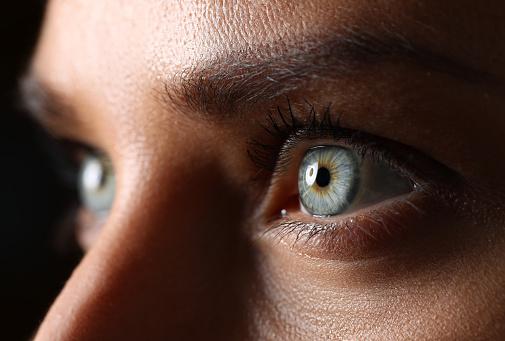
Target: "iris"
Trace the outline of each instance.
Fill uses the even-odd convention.
[[[318,216],[331,216],[339,214],[346,210],[352,202],[356,195],[360,177],[360,167],[358,158],[353,151],[343,147],[337,146],[319,146],[308,150],[303,159],[299,171],[298,182],[301,204],[304,210],[313,215]]]
[[[110,161],[104,157],[98,156],[92,154],[87,156],[82,163],[79,178],[79,193],[84,206],[94,214],[102,215],[108,213],[112,205],[115,193],[115,176]]]

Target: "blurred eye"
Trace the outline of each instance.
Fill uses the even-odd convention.
[[[308,150],[302,160],[299,168],[298,183],[300,205],[303,212],[316,216],[333,216],[359,209],[412,191],[414,186],[411,181],[400,174],[381,159],[363,158],[351,149],[339,146],[318,146]]]
[[[84,207],[96,216],[103,216],[107,214],[111,208],[114,199],[115,191],[115,177],[110,160],[103,156],[88,154],[82,161],[79,175],[78,190]]]

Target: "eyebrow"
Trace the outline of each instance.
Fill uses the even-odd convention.
[[[326,39],[317,39],[307,40],[293,46],[299,46],[266,58],[260,55],[268,55],[272,51],[238,51],[203,63],[199,66],[190,67],[173,76],[167,78],[164,84],[164,95],[166,101],[210,117],[221,117],[240,112],[252,105],[261,102],[271,101],[301,88],[310,81],[338,79],[366,71],[366,67],[387,62],[407,63],[436,73],[448,75],[459,81],[480,85],[502,86],[502,81],[497,76],[416,45],[402,35],[365,33],[357,31],[349,31]]]
[[[367,70],[367,66],[372,66],[387,62],[406,63],[437,73],[448,75],[457,80],[473,84],[488,86],[502,86],[504,82],[495,75],[419,46],[400,34],[363,32],[355,30],[348,31],[325,39],[315,37],[291,45],[289,49],[276,53],[265,48],[234,51],[210,60],[204,60],[196,66],[189,67],[173,75],[167,76],[163,83],[162,102],[183,112],[197,113],[200,117],[219,119],[246,111],[251,105],[271,101],[298,90],[311,81],[322,81],[348,77]],[[29,72],[21,81],[21,97],[24,105],[36,120],[41,122],[45,125],[67,127],[78,121],[75,111],[65,97],[43,81],[33,72]]]
[[[56,135],[65,135],[66,131],[71,131],[79,121],[79,117],[76,111],[63,94],[60,93],[40,79],[34,71],[30,69],[19,81],[19,97],[21,107],[37,122]]]

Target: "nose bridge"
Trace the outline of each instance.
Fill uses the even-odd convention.
[[[250,248],[243,234],[243,228],[238,224],[242,211],[240,194],[228,186],[225,175],[220,170],[218,165],[212,162],[200,164],[188,157],[185,162],[158,162],[140,172],[131,171],[122,181],[127,191],[118,191],[125,200],[118,198],[119,202],[96,244],[85,257],[68,282],[40,328],[37,340],[102,340],[128,340],[153,339],[226,339],[241,332],[248,293],[246,288],[250,275]],[[130,184],[143,181],[142,185]]]

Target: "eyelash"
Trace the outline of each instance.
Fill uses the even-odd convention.
[[[279,106],[275,110],[267,113],[267,123],[260,124],[267,137],[261,140],[254,139],[249,142],[247,152],[252,162],[261,170],[265,172],[271,177],[280,176],[291,167],[294,152],[302,142],[324,139],[330,140],[334,143],[348,145],[362,158],[368,158],[378,162],[384,162],[404,176],[413,180],[417,189],[423,186],[427,179],[433,176],[453,177],[453,172],[447,169],[443,171],[444,166],[437,164],[437,174],[427,172],[428,168],[433,168],[435,162],[421,153],[392,141],[359,131],[346,128],[341,125],[341,115],[333,114],[330,103],[319,113],[309,101],[304,101],[308,109],[303,111],[295,111],[288,98],[286,111]],[[414,159],[420,159],[418,163],[430,163],[429,167],[412,164]],[[337,117],[336,121],[331,119]]]
[[[413,182],[414,192],[422,193],[424,198],[436,195],[447,196],[448,189],[457,177],[455,173],[419,152],[395,142],[341,126],[340,115],[332,114],[331,105],[325,106],[321,112],[306,100],[304,109],[295,111],[288,98],[287,109],[278,107],[267,115],[267,122],[261,125],[265,137],[261,140],[251,140],[248,145],[248,154],[252,161],[258,168],[266,173],[269,179],[281,178],[291,168],[296,151],[305,143],[322,139],[330,140],[334,143],[347,145],[364,158],[370,158],[374,161],[386,163]],[[307,216],[299,220],[276,216],[266,222],[268,226],[259,233],[265,235],[273,235],[279,242],[290,236],[298,245],[301,240],[305,245],[316,243],[317,248],[343,256],[351,255],[336,249],[336,245],[353,244],[347,248],[355,250],[361,245],[367,245],[365,234],[374,234],[376,229],[387,229],[384,222],[384,216],[400,216],[399,212],[408,209],[414,214],[425,215],[425,212],[407,198],[403,200],[403,209],[398,208],[399,203],[395,202],[380,209],[380,213],[373,211],[358,218],[340,218],[324,219]],[[70,141],[56,141],[45,133],[48,156],[66,188],[75,190],[77,182],[78,155],[86,152],[96,153],[95,149]],[[74,206],[79,201],[74,192]],[[394,227],[402,228],[402,222],[396,223]],[[364,222],[373,227],[362,228]],[[356,237],[359,233],[354,232],[362,230],[361,237]]]
[[[253,140],[249,142],[248,154],[254,164],[267,174],[272,183],[284,176],[293,165],[293,158],[300,146],[307,142],[326,139],[333,143],[347,145],[364,159],[369,158],[375,162],[383,162],[396,170],[399,174],[412,181],[413,193],[420,194],[416,197],[424,204],[429,204],[425,199],[435,197],[446,197],[460,178],[451,170],[414,149],[386,139],[343,127],[340,120],[341,116],[333,114],[330,103],[319,113],[310,102],[305,101],[305,110],[295,111],[288,98],[286,110],[278,106],[275,111],[267,113],[267,123],[261,125],[265,135],[263,141]],[[409,197],[391,202],[380,209],[372,209],[368,212],[355,217],[349,216],[344,218],[337,216],[330,219],[322,219],[308,216],[298,221],[273,213],[266,221],[267,226],[259,235],[272,234],[276,240],[281,241],[288,237],[293,238],[295,245],[303,239],[305,245],[315,241],[318,247],[345,256],[352,256],[342,250],[368,246],[370,239],[378,238],[375,233],[380,229],[390,232],[384,221],[385,217],[392,218],[394,227],[404,231],[403,223],[394,221],[406,209],[418,217],[427,214]],[[344,247],[337,251],[336,245],[352,244],[349,248]]]

